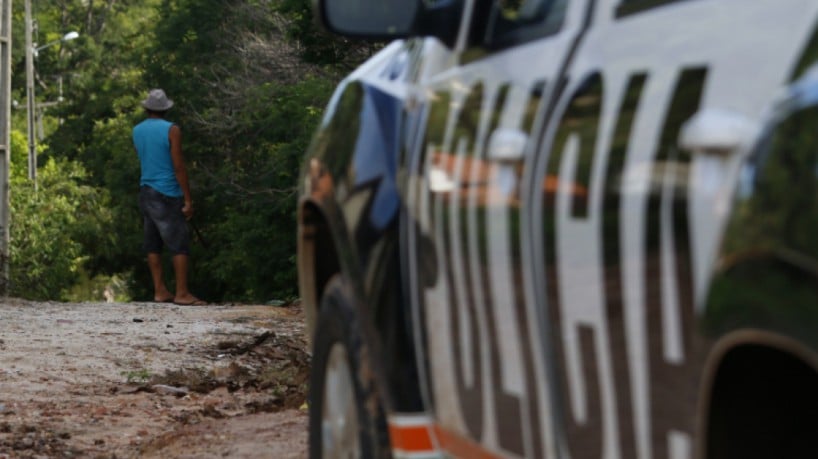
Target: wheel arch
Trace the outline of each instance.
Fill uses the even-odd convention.
[[[330,222],[322,208],[316,203],[308,200],[303,202],[299,208],[298,227],[298,258],[299,289],[301,293],[302,304],[305,312],[309,337],[312,338],[315,328],[318,313],[325,287],[335,274],[341,272],[341,262],[339,258],[337,244],[334,238]]]
[[[417,363],[413,349],[406,300],[402,287],[403,275],[400,260],[400,245],[397,224],[389,226],[370,252],[365,270],[356,269],[350,256],[354,248],[348,237],[339,209],[333,208],[331,203],[304,198],[298,209],[298,252],[299,287],[306,316],[309,339],[313,341],[325,288],[337,274],[345,280],[355,313],[360,315],[363,338],[369,349],[368,357],[387,408],[412,411],[420,409],[422,402],[417,387]]]
[[[784,412],[791,414],[790,418],[801,419],[805,413],[818,413],[818,354],[810,347],[798,340],[780,334],[758,329],[745,329],[732,332],[724,336],[714,345],[705,362],[702,375],[701,394],[697,418],[697,430],[701,433],[697,437],[695,457],[713,459],[738,456],[723,454],[723,446],[738,437],[755,439],[752,443],[759,458],[765,456],[766,447],[778,447],[776,428],[785,429],[784,425],[774,425],[781,413],[772,411],[774,406],[784,406]],[[760,432],[762,425],[775,427],[769,431]],[[765,400],[752,398],[759,394],[765,394]],[[795,436],[799,432],[786,432]],[[740,455],[747,458],[746,452]],[[761,417],[767,422],[760,422]]]

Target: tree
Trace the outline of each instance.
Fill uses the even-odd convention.
[[[177,103],[168,118],[181,125],[196,209],[195,223],[210,245],[193,244],[191,288],[208,300],[261,301],[295,295],[295,192],[301,159],[332,90],[343,73],[366,57],[372,48],[333,38],[316,28],[306,0],[96,0],[40,0],[35,11],[41,43],[69,30],[79,30],[81,38],[42,54],[38,61],[38,100],[52,100],[59,95],[52,76],[63,75],[65,101],[45,113],[46,138],[42,144],[41,194],[30,194],[24,181],[15,185],[18,229],[42,242],[53,236],[29,226],[43,224],[44,199],[55,199],[51,186],[62,190],[59,212],[78,211],[79,221],[57,220],[71,230],[59,235],[74,263],[65,264],[81,274],[60,279],[60,293],[67,284],[100,275],[126,279],[134,298],[151,298],[150,283],[141,248],[141,221],[137,207],[139,165],[131,141],[131,128],[144,116],[138,103],[152,87],[162,87]],[[37,245],[21,234],[19,253],[25,258]],[[33,295],[46,294],[31,283]],[[21,53],[16,53],[15,66],[22,66]],[[55,297],[60,294],[53,285],[47,289]],[[24,82],[14,80],[19,95]],[[66,184],[58,176],[72,177]],[[43,267],[31,266],[32,273]],[[26,125],[15,120],[14,127]]]

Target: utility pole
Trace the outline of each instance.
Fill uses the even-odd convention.
[[[10,218],[9,179],[10,159],[11,155],[10,146],[11,116],[11,81],[12,13],[12,0],[0,0],[2,4],[2,11],[0,11],[0,271],[0,296],[8,296],[10,283],[9,278],[9,257],[10,235],[9,224]]]
[[[33,24],[31,6],[31,0],[25,0],[25,56],[26,78],[27,112],[28,155],[29,179],[33,181],[36,190],[37,159],[36,154],[35,127],[36,108],[35,103],[34,76],[34,67],[33,56],[34,48],[32,34]]]

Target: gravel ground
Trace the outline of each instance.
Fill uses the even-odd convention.
[[[303,314],[298,306],[282,307],[254,305],[217,305],[190,307],[152,303],[41,303],[9,299],[0,301],[0,458],[279,458],[283,459],[307,457],[307,417],[304,405],[309,368],[309,356],[303,334]]]

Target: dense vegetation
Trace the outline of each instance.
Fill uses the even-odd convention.
[[[113,292],[122,300],[151,298],[150,282],[141,247],[141,223],[136,202],[139,166],[131,141],[131,128],[144,117],[139,102],[151,87],[163,87],[176,104],[167,117],[182,127],[196,214],[193,221],[205,241],[194,239],[191,263],[191,290],[210,301],[265,301],[295,296],[295,212],[296,182],[302,156],[328,97],[339,78],[372,50],[327,36],[315,26],[306,0],[33,0],[37,44],[48,43],[75,29],[81,37],[40,51],[36,63],[37,103],[47,105],[41,111],[37,188],[27,178],[25,109],[13,113],[12,171],[11,294],[34,299],[101,299],[103,288]],[[24,27],[23,0],[14,0],[13,98],[25,107]]]

